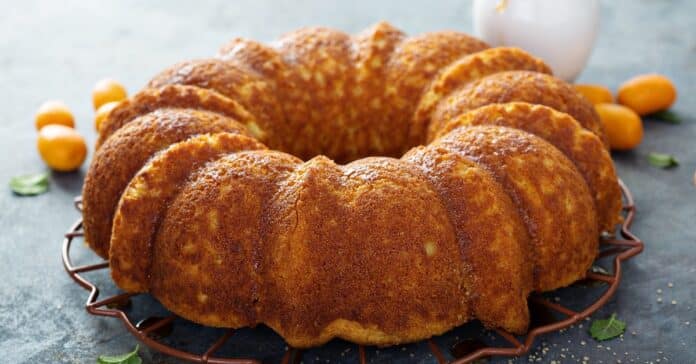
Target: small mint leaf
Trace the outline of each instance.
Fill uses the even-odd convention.
[[[626,327],[626,323],[616,318],[616,314],[614,313],[607,319],[599,320],[595,320],[592,324],[589,330],[590,335],[596,340],[601,341],[608,340],[619,336],[624,333]]]
[[[12,178],[9,183],[10,187],[14,193],[23,196],[31,196],[41,194],[48,190],[49,182],[48,173],[44,171],[44,173],[16,176]]]
[[[674,112],[669,110],[664,110],[652,114],[646,115],[645,118],[649,119],[653,119],[663,121],[674,124],[680,124],[681,120],[679,116]]]
[[[100,364],[142,364],[142,359],[137,355],[140,346],[136,345],[135,349],[128,353],[120,355],[113,356],[109,356],[103,355],[98,357],[97,363]]]
[[[648,155],[648,162],[652,165],[656,167],[663,168],[668,168],[680,165],[676,158],[672,155],[663,153],[657,153],[653,152]]]

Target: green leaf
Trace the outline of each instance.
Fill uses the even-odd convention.
[[[653,152],[648,155],[648,160],[650,164],[656,167],[664,168],[668,168],[673,167],[679,165],[679,163],[673,155],[662,153],[657,153]]]
[[[614,313],[607,319],[599,320],[595,320],[592,324],[589,330],[590,335],[596,340],[601,341],[608,340],[619,336],[624,333],[626,327],[626,323],[616,318],[616,314]]]
[[[140,346],[136,345],[135,349],[131,352],[125,354],[113,356],[109,356],[103,355],[98,358],[97,363],[100,364],[142,364],[142,359],[137,355]]]
[[[682,122],[679,116],[674,112],[669,110],[664,110],[645,116],[645,118],[659,120],[674,124],[678,124]]]
[[[43,173],[18,176],[12,178],[9,184],[11,188],[16,194],[24,196],[29,196],[41,194],[47,191],[49,185],[48,172]]]

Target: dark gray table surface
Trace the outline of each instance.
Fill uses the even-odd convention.
[[[23,1],[1,4],[0,21],[0,240],[0,363],[94,362],[98,354],[126,352],[137,343],[116,320],[88,316],[82,305],[87,293],[71,281],[61,267],[59,251],[62,234],[78,216],[71,203],[74,196],[79,194],[86,166],[79,173],[52,173],[50,193],[25,199],[13,195],[6,185],[11,176],[45,170],[36,150],[33,114],[40,103],[49,98],[61,98],[71,106],[77,118],[77,129],[93,144],[94,137],[90,91],[95,81],[106,76],[116,77],[134,92],[161,68],[181,60],[212,55],[223,42],[237,35],[268,41],[284,32],[306,25],[327,25],[354,33],[384,18],[412,34],[446,28],[471,31],[471,4],[466,1],[293,1],[252,0],[205,2],[168,1],[156,2]],[[644,144],[632,152],[614,154],[620,176],[634,192],[639,212],[633,229],[646,243],[645,252],[626,265],[624,280],[615,297],[593,317],[605,317],[615,311],[629,326],[623,338],[600,344],[589,338],[586,324],[540,338],[531,356],[512,360],[519,362],[648,362],[696,362],[696,188],[693,183],[696,160],[696,1],[603,1],[601,31],[596,48],[580,81],[601,83],[615,88],[620,82],[636,74],[655,71],[671,76],[679,89],[679,99],[673,109],[685,120],[680,126],[647,120]],[[369,352],[370,362],[410,361],[434,362],[432,356],[422,355],[423,346],[413,345],[401,349]],[[682,163],[677,169],[662,170],[649,166],[645,156],[652,151],[673,153]],[[307,353],[304,362],[340,361],[326,349]],[[144,348],[140,351],[146,362],[177,362]],[[341,342],[330,345],[331,350],[348,345]],[[87,262],[91,256],[84,252],[80,260]],[[344,358],[355,358],[353,349]],[[97,278],[108,285],[107,277]]]

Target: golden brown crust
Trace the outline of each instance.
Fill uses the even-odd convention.
[[[395,153],[404,153],[412,144],[408,144],[409,128],[410,123],[424,89],[428,86],[435,75],[444,67],[463,56],[486,49],[488,45],[477,39],[462,33],[450,31],[444,31],[424,34],[406,39],[395,50],[391,57],[387,69],[386,88],[387,106],[386,111],[388,120],[396,120],[401,123],[398,128],[393,131],[390,137],[394,144],[401,147]]]
[[[266,294],[266,323],[288,340],[289,345],[302,347],[318,345],[336,336],[353,341],[383,345],[418,340],[447,330],[469,319],[466,298],[462,289],[459,250],[447,214],[426,178],[409,164],[388,158],[367,158],[341,167],[323,157],[317,157],[304,164],[289,177],[279,194],[270,225],[269,246],[263,255],[266,260],[263,278],[269,288]]]
[[[512,102],[517,101],[544,105],[573,116],[582,126],[596,134],[608,146],[607,140],[601,123],[593,105],[580,94],[570,85],[561,80],[549,75],[535,72],[523,71],[507,71],[493,74],[470,83],[439,102],[439,104],[433,113],[428,132],[428,140],[432,140],[442,126],[448,121],[470,110],[490,104]]]
[[[234,38],[220,49],[217,55],[217,58],[234,64],[255,73],[262,75],[271,82],[283,82],[282,75],[287,67],[282,57],[274,48],[260,43],[256,41],[242,38]]]
[[[114,213],[122,192],[132,178],[153,154],[169,145],[186,139],[193,135],[220,132],[230,132],[246,135],[246,128],[234,120],[215,113],[190,109],[160,109],[140,117],[129,123],[111,136],[95,154],[87,174],[83,189],[83,220],[86,243],[101,257],[108,257],[110,235]]]
[[[530,239],[523,222],[520,218],[512,201],[490,174],[474,163],[444,147],[429,146],[412,149],[402,158],[419,167],[432,183],[446,209],[457,236],[464,275],[463,279],[466,295],[470,300],[471,316],[480,319],[486,326],[501,328],[514,333],[524,333],[530,320],[526,299],[532,288],[532,267],[529,254]]]
[[[256,73],[229,62],[218,59],[202,59],[182,62],[168,68],[157,75],[148,83],[147,88],[159,88],[166,85],[190,85],[216,91],[230,99],[239,102],[256,120],[246,124],[253,136],[273,149],[284,149],[289,140],[287,140],[288,130],[280,104],[276,97],[275,83]]]
[[[148,274],[151,261],[151,245],[165,211],[182,186],[195,171],[209,161],[217,159],[223,155],[241,150],[266,149],[264,145],[253,139],[242,135],[226,133],[200,135],[172,145],[155,156],[133,177],[121,196],[113,221],[109,253],[111,274],[118,287],[130,292],[146,292],[148,288]]]
[[[381,22],[353,38],[354,48],[353,72],[355,79],[355,86],[349,90],[348,103],[344,107],[351,118],[351,129],[347,132],[342,133],[340,138],[335,139],[336,145],[351,149],[346,158],[336,160],[340,161],[353,160],[359,157],[369,155],[398,156],[399,148],[397,140],[390,137],[395,129],[403,127],[403,121],[389,118],[387,111],[390,106],[386,91],[387,86],[386,82],[389,60],[396,47],[405,39],[405,34],[387,23]]]
[[[487,48],[483,42],[458,32],[437,32],[406,39],[402,32],[386,23],[380,23],[365,32],[353,38],[345,33],[326,28],[304,28],[284,36],[270,48],[248,40],[235,39],[221,49],[218,57],[264,75],[275,82],[289,128],[292,142],[285,151],[306,159],[319,154],[324,154],[340,162],[347,162],[366,155],[398,156],[407,149],[408,125],[420,94],[438,70],[463,55]]]
[[[214,91],[193,86],[179,85],[167,85],[159,88],[146,88],[129,98],[123,101],[109,113],[108,117],[101,123],[96,148],[97,149],[113,134],[122,127],[136,118],[161,108],[176,108],[214,111],[234,119],[246,125],[255,122],[254,116],[248,112],[238,102],[228,98]]]
[[[232,327],[253,326],[260,321],[259,312],[263,304],[262,287],[259,277],[259,270],[265,255],[263,248],[270,214],[268,210],[269,202],[286,177],[301,161],[287,154],[273,151],[242,151],[218,159],[197,172],[176,197],[167,211],[155,240],[150,281],[150,288],[153,295],[174,312],[182,316],[210,326]]]
[[[427,127],[430,123],[432,113],[442,99],[467,84],[488,75],[504,71],[523,70],[551,74],[551,69],[541,60],[529,54],[518,48],[498,47],[483,50],[461,58],[450,64],[441,71],[433,81],[420,99],[410,130],[410,138],[413,144],[425,144]]]
[[[342,32],[322,27],[304,28],[285,35],[272,44],[288,66],[281,76],[285,81],[279,85],[280,99],[289,125],[294,134],[290,151],[304,159],[323,153],[338,159],[344,159],[342,146],[332,141],[334,136],[351,127],[351,119],[344,110],[345,100],[354,85],[354,77],[351,71],[352,61],[352,44],[350,36]]]
[[[594,203],[585,182],[572,163],[552,145],[533,135],[520,130],[497,126],[470,126],[456,129],[432,143],[431,147],[444,147],[477,163],[493,174],[514,202],[532,239],[531,249],[533,253],[534,269],[534,290],[547,291],[568,285],[584,277],[597,253],[599,240]]]
[[[560,150],[573,162],[585,179],[594,198],[600,231],[608,231],[613,232],[617,223],[621,221],[622,198],[614,166],[608,151],[604,147],[600,139],[594,134],[582,128],[570,115],[556,111],[546,106],[515,102],[516,103],[496,104],[481,107],[451,120],[441,129],[436,137],[445,135],[455,128],[468,125],[496,125],[510,127],[526,131],[544,139]]]

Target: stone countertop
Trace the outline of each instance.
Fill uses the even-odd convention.
[[[117,78],[135,93],[154,73],[177,61],[211,55],[227,40],[238,35],[268,41],[284,32],[306,25],[326,25],[354,33],[384,18],[411,34],[447,28],[471,32],[471,4],[466,1],[297,1],[248,0],[204,2],[169,1],[151,2],[23,1],[3,4],[0,16],[0,174],[0,252],[0,361],[10,363],[93,363],[99,354],[127,352],[137,343],[116,320],[89,316],[82,307],[87,293],[70,280],[61,266],[59,249],[62,235],[79,214],[72,207],[72,198],[79,194],[86,167],[74,174],[52,173],[50,193],[30,198],[15,197],[6,185],[11,176],[45,170],[35,148],[34,111],[47,98],[62,98],[75,112],[78,130],[93,144],[95,138],[90,91],[96,81],[108,75]],[[603,318],[614,312],[629,325],[623,338],[599,344],[587,335],[588,324],[541,337],[531,355],[512,361],[571,362],[668,362],[683,363],[696,361],[696,188],[693,183],[696,161],[696,1],[621,0],[602,3],[602,26],[596,49],[579,81],[603,83],[613,88],[632,75],[654,71],[668,75],[676,82],[680,97],[673,109],[685,120],[681,125],[645,121],[645,141],[634,151],[614,154],[620,176],[635,194],[638,212],[633,231],[646,242],[645,252],[625,265],[624,281],[608,305],[593,316]],[[417,344],[398,351],[369,351],[370,362],[410,361],[435,362]],[[668,171],[648,165],[646,155],[653,151],[673,153],[682,164]],[[306,353],[304,362],[341,361],[324,349]],[[178,362],[145,348],[140,351],[146,362]],[[86,262],[91,258],[86,252],[80,259]],[[355,357],[355,349],[344,357]],[[105,275],[98,280],[109,283]]]

